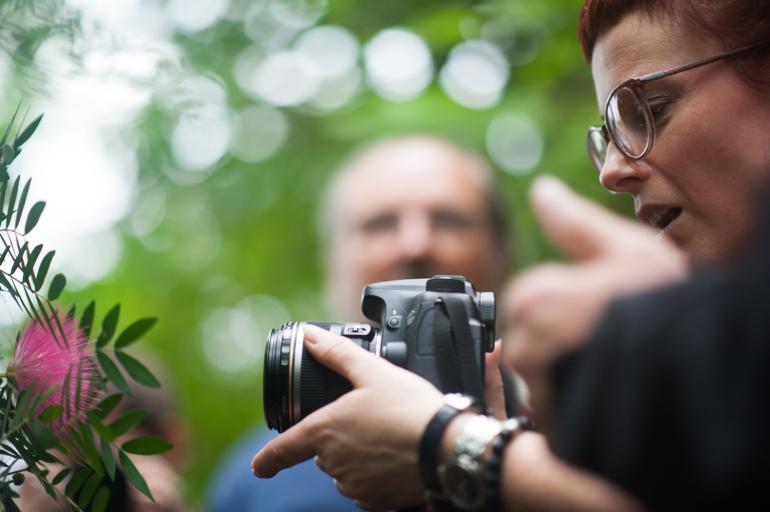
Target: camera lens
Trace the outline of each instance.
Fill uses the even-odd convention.
[[[308,322],[291,322],[269,332],[265,351],[264,368],[263,402],[265,418],[269,428],[283,432],[317,409],[329,403],[352,389],[350,383],[340,375],[330,370],[314,359],[304,347],[303,325],[312,324],[346,337],[363,348],[379,355],[380,330],[366,324]]]

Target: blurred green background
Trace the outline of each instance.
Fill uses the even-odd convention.
[[[201,504],[206,481],[226,446],[262,418],[261,379],[262,352],[267,331],[287,320],[321,318],[319,246],[313,226],[319,191],[337,164],[362,143],[387,135],[427,132],[443,135],[487,156],[497,169],[502,191],[510,203],[517,243],[517,269],[557,255],[542,237],[527,208],[528,185],[537,173],[557,174],[582,193],[622,210],[627,204],[601,191],[584,149],[586,127],[598,119],[589,71],[574,35],[581,0],[357,0],[67,0],[27,2],[0,0],[0,83],[3,88],[2,112],[7,121],[20,100],[30,116],[45,112],[43,124],[16,164],[16,171],[36,177],[32,189],[49,202],[47,228],[40,226],[50,248],[61,248],[59,264],[71,280],[65,299],[82,305],[95,298],[104,312],[114,302],[122,303],[123,327],[138,317],[157,316],[160,320],[143,345],[168,367],[167,383],[190,434],[186,492],[192,504]]]

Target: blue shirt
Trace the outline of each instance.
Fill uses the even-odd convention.
[[[252,456],[278,434],[258,427],[231,448],[215,472],[209,487],[207,511],[214,512],[336,512],[359,511],[354,502],[338,493],[333,485],[331,477],[320,471],[311,459],[279,473],[271,479],[258,479],[252,475],[250,467]]]

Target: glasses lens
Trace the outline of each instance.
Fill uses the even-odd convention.
[[[608,144],[602,133],[601,128],[597,127],[591,127],[588,132],[587,145],[588,152],[592,162],[598,171],[601,171],[605,161],[608,147]]]
[[[649,143],[651,132],[646,109],[634,91],[626,87],[622,87],[614,93],[607,106],[606,117],[606,124],[614,142],[623,153],[632,158],[640,158],[645,152]]]

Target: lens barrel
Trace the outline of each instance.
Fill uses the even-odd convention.
[[[269,428],[283,432],[317,409],[329,403],[352,389],[350,383],[341,376],[322,365],[304,348],[303,325],[312,324],[348,338],[358,345],[379,355],[380,330],[367,324],[329,323],[317,322],[292,322],[270,331],[267,338],[264,365],[263,403],[265,418]]]

